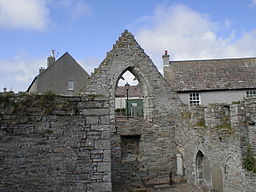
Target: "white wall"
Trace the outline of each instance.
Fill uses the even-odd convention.
[[[200,92],[201,104],[202,105],[207,105],[210,103],[228,103],[230,104],[235,101],[239,101],[243,99],[246,95],[246,90],[226,90],[224,91],[214,91],[204,92]],[[189,92],[185,93],[178,93],[179,96],[182,102],[189,105]]]

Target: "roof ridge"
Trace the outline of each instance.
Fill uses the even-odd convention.
[[[231,60],[244,60],[255,59],[256,61],[256,57],[242,57],[244,58],[238,57],[240,58],[219,58],[203,59],[196,59],[180,60],[173,60],[169,62],[189,62],[204,61],[216,61]]]

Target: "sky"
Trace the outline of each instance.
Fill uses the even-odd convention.
[[[21,91],[26,91],[33,79],[37,75],[40,67],[46,67],[46,60],[51,50],[55,50],[57,59],[68,51],[76,61],[90,74],[94,68],[99,66],[118,38],[125,29],[131,32],[141,46],[154,62],[158,69],[162,73],[162,55],[167,49],[171,60],[178,60],[245,57],[256,57],[256,0],[0,0],[0,92],[5,87],[16,92]]]

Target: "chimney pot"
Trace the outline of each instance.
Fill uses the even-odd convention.
[[[54,50],[51,50],[51,54],[47,59],[47,68],[52,65],[55,61],[55,55]]]
[[[165,49],[164,54],[162,57],[163,61],[163,65],[166,66],[168,66],[170,64],[169,59],[170,55],[168,55],[168,51],[166,50]]]

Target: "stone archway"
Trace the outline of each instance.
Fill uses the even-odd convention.
[[[93,76],[92,79],[83,93],[85,95],[99,95],[105,97],[109,102],[108,108],[110,112],[110,122],[114,127],[110,129],[112,178],[113,191],[117,190],[119,186],[126,185],[141,185],[153,183],[170,182],[170,172],[176,172],[176,159],[175,128],[178,106],[181,103],[177,94],[171,88],[167,82],[159,72],[151,60],[137,42],[131,33],[124,31],[121,36],[115,44]],[[144,97],[144,119],[137,121],[126,121],[120,122],[116,120],[115,113],[115,90],[119,79],[128,69],[138,80],[141,83]],[[125,148],[126,143],[128,146],[135,146],[136,152],[132,153],[131,158],[122,159],[122,144]],[[128,149],[127,153],[131,153]]]
[[[138,69],[137,69],[134,67],[128,66],[130,67],[126,67],[120,74],[118,74],[114,77],[114,81],[116,81],[115,86],[111,95],[112,95],[111,97],[115,102],[115,92],[118,86],[118,82],[122,76],[122,75],[128,71],[134,76],[139,83],[138,85],[140,86],[139,88],[141,92],[141,95],[143,100],[142,104],[143,110],[142,108],[143,113],[142,113],[144,118],[147,119],[149,119],[149,115],[148,113],[149,109],[148,108],[150,105],[149,93],[148,89],[148,85],[146,81],[142,75],[143,74],[138,73]]]
[[[231,155],[229,155],[226,160],[224,168],[224,180],[223,185],[224,183],[225,190],[230,191],[232,191],[234,188],[238,190],[239,191],[243,191],[244,189],[243,190],[242,180],[241,169],[238,162],[235,157],[234,157]]]

